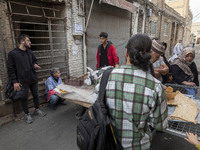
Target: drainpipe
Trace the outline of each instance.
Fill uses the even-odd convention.
[[[161,37],[162,31],[161,33],[162,23],[163,17],[162,16],[162,12],[158,12],[160,13],[160,25],[159,34],[159,38],[161,41]]]
[[[86,24],[85,29],[85,33],[87,29],[89,23],[90,17],[92,10],[94,2],[94,0],[92,0],[89,12]]]
[[[159,11],[160,17],[160,24],[159,37],[160,41],[162,36],[161,34],[162,34],[161,30],[162,26],[163,15],[163,11]],[[165,2],[163,0],[162,5],[162,10],[164,10],[164,6],[163,6]]]
[[[143,17],[143,22],[142,29],[142,33],[145,33],[146,19],[146,14],[147,4],[147,0],[145,0],[144,10],[142,11],[144,11],[143,14],[144,12]]]
[[[87,71],[87,56],[86,41],[86,33],[90,18],[90,17],[92,10],[94,2],[94,0],[92,0],[89,12],[88,17],[86,22],[86,18],[85,16],[84,23],[84,27],[83,42],[84,56],[84,73],[88,72]]]
[[[138,25],[138,19],[139,13],[139,9],[138,9],[135,14],[134,17],[134,21],[133,30],[133,34],[132,32],[133,36],[135,34],[137,34],[138,30],[137,31]]]

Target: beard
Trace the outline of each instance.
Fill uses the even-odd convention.
[[[27,48],[31,48],[31,44],[26,44],[25,42],[24,46]]]

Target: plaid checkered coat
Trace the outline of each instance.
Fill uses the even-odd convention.
[[[150,125],[157,130],[164,130],[167,126],[167,114],[168,116],[166,98],[162,86],[161,82],[156,79],[151,75],[147,72],[142,71],[141,69],[135,66],[131,65],[124,65],[114,69],[111,74],[106,88],[106,103],[109,109],[109,113],[111,117],[113,125],[115,126],[116,132],[116,136],[125,150],[145,150],[150,149],[150,144],[152,135],[148,125]],[[95,92],[98,96],[99,85],[98,83],[95,88]]]

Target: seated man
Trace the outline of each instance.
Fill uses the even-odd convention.
[[[62,79],[61,81],[60,74],[61,74],[59,68],[52,68],[51,71],[51,75],[45,82],[45,95],[47,99],[47,102],[49,102],[51,107],[55,109],[56,108],[56,104],[59,102],[61,104],[66,105],[66,102],[56,95],[54,94],[58,92],[54,91],[54,90],[58,85],[62,84]]]

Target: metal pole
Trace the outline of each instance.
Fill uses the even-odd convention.
[[[136,34],[137,34],[138,30],[137,31],[138,25],[138,20],[139,12],[139,8],[137,12],[136,10],[135,16],[134,23],[133,35]]]
[[[16,42],[14,36],[15,38],[14,30],[12,22],[12,17],[11,19],[12,15],[12,8],[10,2],[8,2],[9,8],[11,13],[8,18],[9,18],[9,20],[11,31],[12,36],[13,46],[16,47]]]
[[[50,36],[49,40],[50,44],[51,56],[51,67],[53,67],[53,60],[54,62],[53,57],[53,42],[52,38],[51,25],[51,21],[52,20],[48,19],[48,24],[49,38]]]
[[[86,41],[86,32],[84,32],[83,35],[83,66],[84,64],[83,72],[86,73],[87,71],[87,56]],[[85,16],[83,20],[84,24],[83,22],[84,26],[84,31],[86,31],[85,24],[86,26],[85,21],[86,23],[86,19]],[[85,11],[85,6],[86,4],[84,0],[83,3],[84,1],[83,8],[84,6],[83,10]]]
[[[146,14],[147,4],[147,0],[145,0],[145,4],[144,8],[143,12],[144,10],[143,15],[143,20],[142,29],[142,33],[146,32],[145,31],[146,21]]]
[[[86,32],[88,25],[91,13],[93,6],[94,0],[92,0],[89,12],[86,24],[85,28],[85,32]]]
[[[66,67],[67,73],[68,75],[69,73],[69,65],[68,60],[69,62],[68,53],[68,45],[67,32],[67,23],[66,25],[67,21],[67,18],[65,18],[64,23],[65,37],[66,45],[65,43],[66,51],[66,65],[67,69]]]

